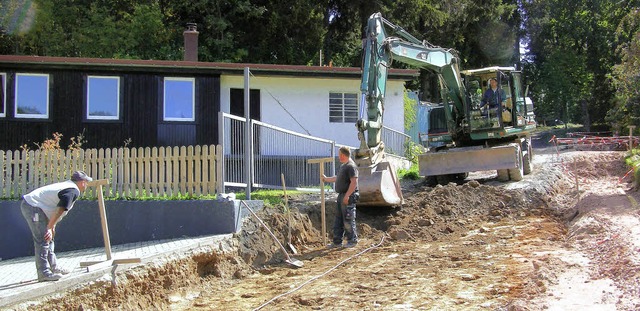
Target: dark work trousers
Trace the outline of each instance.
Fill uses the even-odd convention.
[[[343,237],[346,237],[348,243],[357,243],[358,241],[356,226],[356,206],[355,201],[349,199],[349,205],[343,206],[344,193],[339,193],[337,201],[337,210],[336,210],[333,228],[333,244],[342,244]]]
[[[21,203],[21,211],[23,216],[27,222],[32,234],[34,244],[36,268],[39,278],[50,275],[57,265],[57,259],[54,250],[54,243],[53,239],[48,242],[44,240],[44,236],[47,231],[47,225],[49,220],[45,213],[40,208],[31,206],[23,200]]]

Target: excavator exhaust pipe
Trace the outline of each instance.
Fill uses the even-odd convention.
[[[360,194],[360,199],[357,205],[360,206],[397,206],[404,203],[398,177],[394,168],[390,162],[384,161],[374,165],[363,167],[359,167],[358,186]]]

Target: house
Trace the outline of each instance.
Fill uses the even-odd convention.
[[[25,144],[32,147],[58,132],[68,139],[83,133],[87,148],[121,147],[127,144],[131,147],[172,146],[218,144],[218,115],[220,111],[244,116],[244,68],[248,67],[251,73],[249,81],[251,118],[294,131],[336,141],[341,144],[357,146],[358,142],[354,125],[360,109],[360,68],[223,63],[183,61],[131,60],[0,55],[0,146],[0,150],[14,150]],[[403,131],[403,100],[404,82],[417,76],[417,70],[391,70],[387,84],[384,121],[387,127]]]

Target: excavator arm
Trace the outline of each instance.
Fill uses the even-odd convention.
[[[456,128],[455,123],[459,122],[457,111],[464,111],[464,87],[458,68],[459,59],[453,50],[434,46],[425,41],[421,41],[411,35],[399,26],[393,24],[382,17],[380,13],[375,13],[369,18],[363,48],[360,119],[356,122],[360,146],[355,152],[355,159],[360,171],[359,183],[361,194],[361,201],[370,205],[395,205],[402,201],[402,196],[398,180],[392,166],[386,159],[381,133],[383,121],[387,74],[393,60],[398,61],[421,68],[432,70],[438,74],[446,90],[443,94],[443,102],[453,102],[452,109],[444,109],[448,120],[455,120],[449,125],[450,130]],[[389,36],[386,31],[387,27],[400,37]]]

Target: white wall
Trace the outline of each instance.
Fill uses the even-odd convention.
[[[339,79],[304,77],[250,77],[250,89],[260,89],[261,121],[296,132],[307,134],[280,105],[284,106],[302,126],[308,130],[312,136],[333,140],[337,143],[355,147],[359,146],[356,128],[354,123],[329,123],[329,92],[342,92],[357,93],[360,106],[360,79]],[[403,132],[404,121],[403,102],[404,81],[388,80],[384,117],[384,125],[393,129]],[[222,75],[221,80],[221,110],[229,113],[230,93],[230,88],[244,88],[244,78],[239,76]]]

